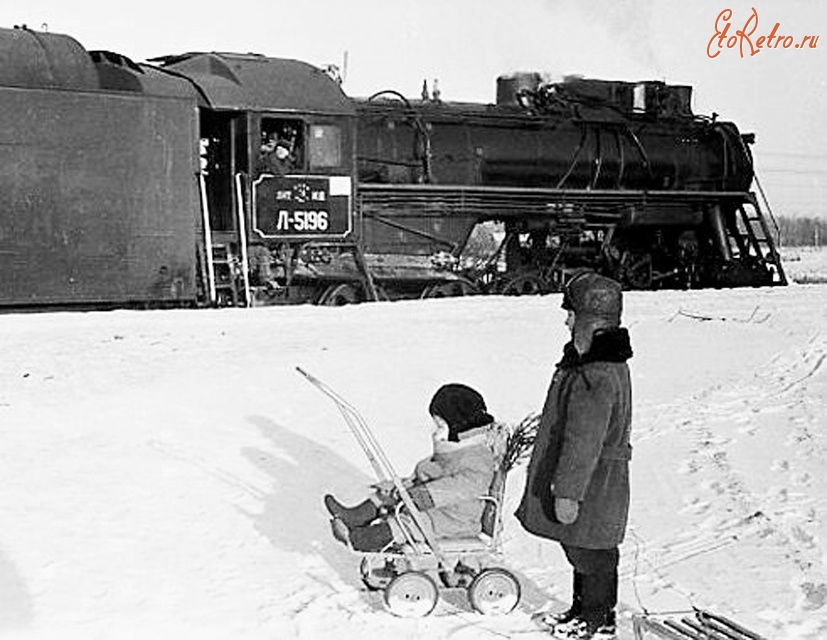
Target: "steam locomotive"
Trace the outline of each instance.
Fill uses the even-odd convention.
[[[358,301],[482,293],[523,294],[557,291],[572,272],[586,266],[615,277],[630,289],[760,286],[787,283],[772,236],[772,219],[753,192],[752,136],[741,134],[734,124],[692,114],[691,88],[652,81],[631,83],[569,77],[553,82],[531,72],[498,78],[496,104],[444,102],[434,90],[413,101],[392,90],[357,99],[345,95],[335,74],[299,61],[250,54],[192,53],[161,57],[139,64],[110,51],[88,51],[68,35],[0,28],[0,296],[0,306],[8,308],[48,305],[139,306],[290,304],[307,302],[335,305]]]

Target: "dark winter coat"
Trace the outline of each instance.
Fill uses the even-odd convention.
[[[422,489],[428,493],[424,500],[430,503],[422,511],[426,525],[439,538],[475,536],[481,532],[483,511],[485,504],[481,497],[488,495],[496,468],[500,461],[501,445],[497,439],[501,431],[496,424],[492,424],[459,434],[459,442],[444,441],[435,444],[434,454],[417,465],[415,472],[416,479],[414,492],[419,492],[416,502],[422,501]]]
[[[632,354],[627,331],[621,327],[596,332],[588,353],[579,356],[572,343],[565,346],[563,359],[558,364],[548,392],[527,473],[526,489],[516,515],[526,530],[536,535],[574,546],[595,549],[606,549],[618,546],[624,538],[629,508],[629,477],[631,409],[631,390],[630,373],[626,361]],[[554,497],[568,498],[579,501],[579,515],[573,524],[563,525],[554,514]]]

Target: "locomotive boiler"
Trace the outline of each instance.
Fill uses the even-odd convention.
[[[781,283],[785,281],[772,238],[770,223],[750,189],[754,179],[749,135],[742,135],[734,124],[691,114],[691,88],[655,82],[616,82],[569,77],[557,82],[544,82],[539,74],[519,74],[499,78],[496,105],[447,103],[426,94],[415,103],[389,91],[358,102],[358,170],[365,245],[376,252],[429,255],[441,250],[457,257],[465,288],[510,293],[555,291],[574,268],[590,267],[619,279],[627,288],[738,286]],[[473,229],[484,223],[499,223],[501,243],[490,259],[464,266],[456,247],[462,247]],[[436,285],[439,292],[457,290],[449,285]]]
[[[495,104],[446,102],[426,91],[414,101],[390,89],[365,99],[346,96],[336,76],[300,61],[250,54],[190,53],[160,57],[139,65],[115,52],[89,51],[69,36],[21,29],[0,29],[0,265],[0,307],[47,305],[144,306],[289,304],[307,302],[336,305],[355,301],[485,293],[515,294],[557,291],[572,272],[585,266],[616,277],[628,288],[755,286],[786,283],[772,236],[772,219],[753,192],[752,139],[731,124],[691,113],[691,88],[655,82],[619,82],[570,77],[551,82],[533,73],[500,77]]]

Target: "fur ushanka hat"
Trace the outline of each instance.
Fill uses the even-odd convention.
[[[585,322],[600,321],[605,326],[620,326],[623,305],[622,300],[622,286],[614,280],[590,271],[584,271],[572,278],[566,286],[562,305],[563,309],[572,311]]]

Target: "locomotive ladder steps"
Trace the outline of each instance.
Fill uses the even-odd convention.
[[[221,299],[223,293],[229,295],[229,300],[233,306],[237,306],[240,299],[232,256],[227,246],[220,244],[215,244],[211,246],[215,277],[215,288],[218,299]]]
[[[787,281],[781,263],[781,259],[774,242],[765,218],[762,214],[756,202],[753,202],[754,211],[752,215],[742,204],[739,208],[743,225],[743,231],[739,230],[739,234],[745,245],[755,253],[755,257],[775,267],[775,277],[780,284],[786,285]]]

